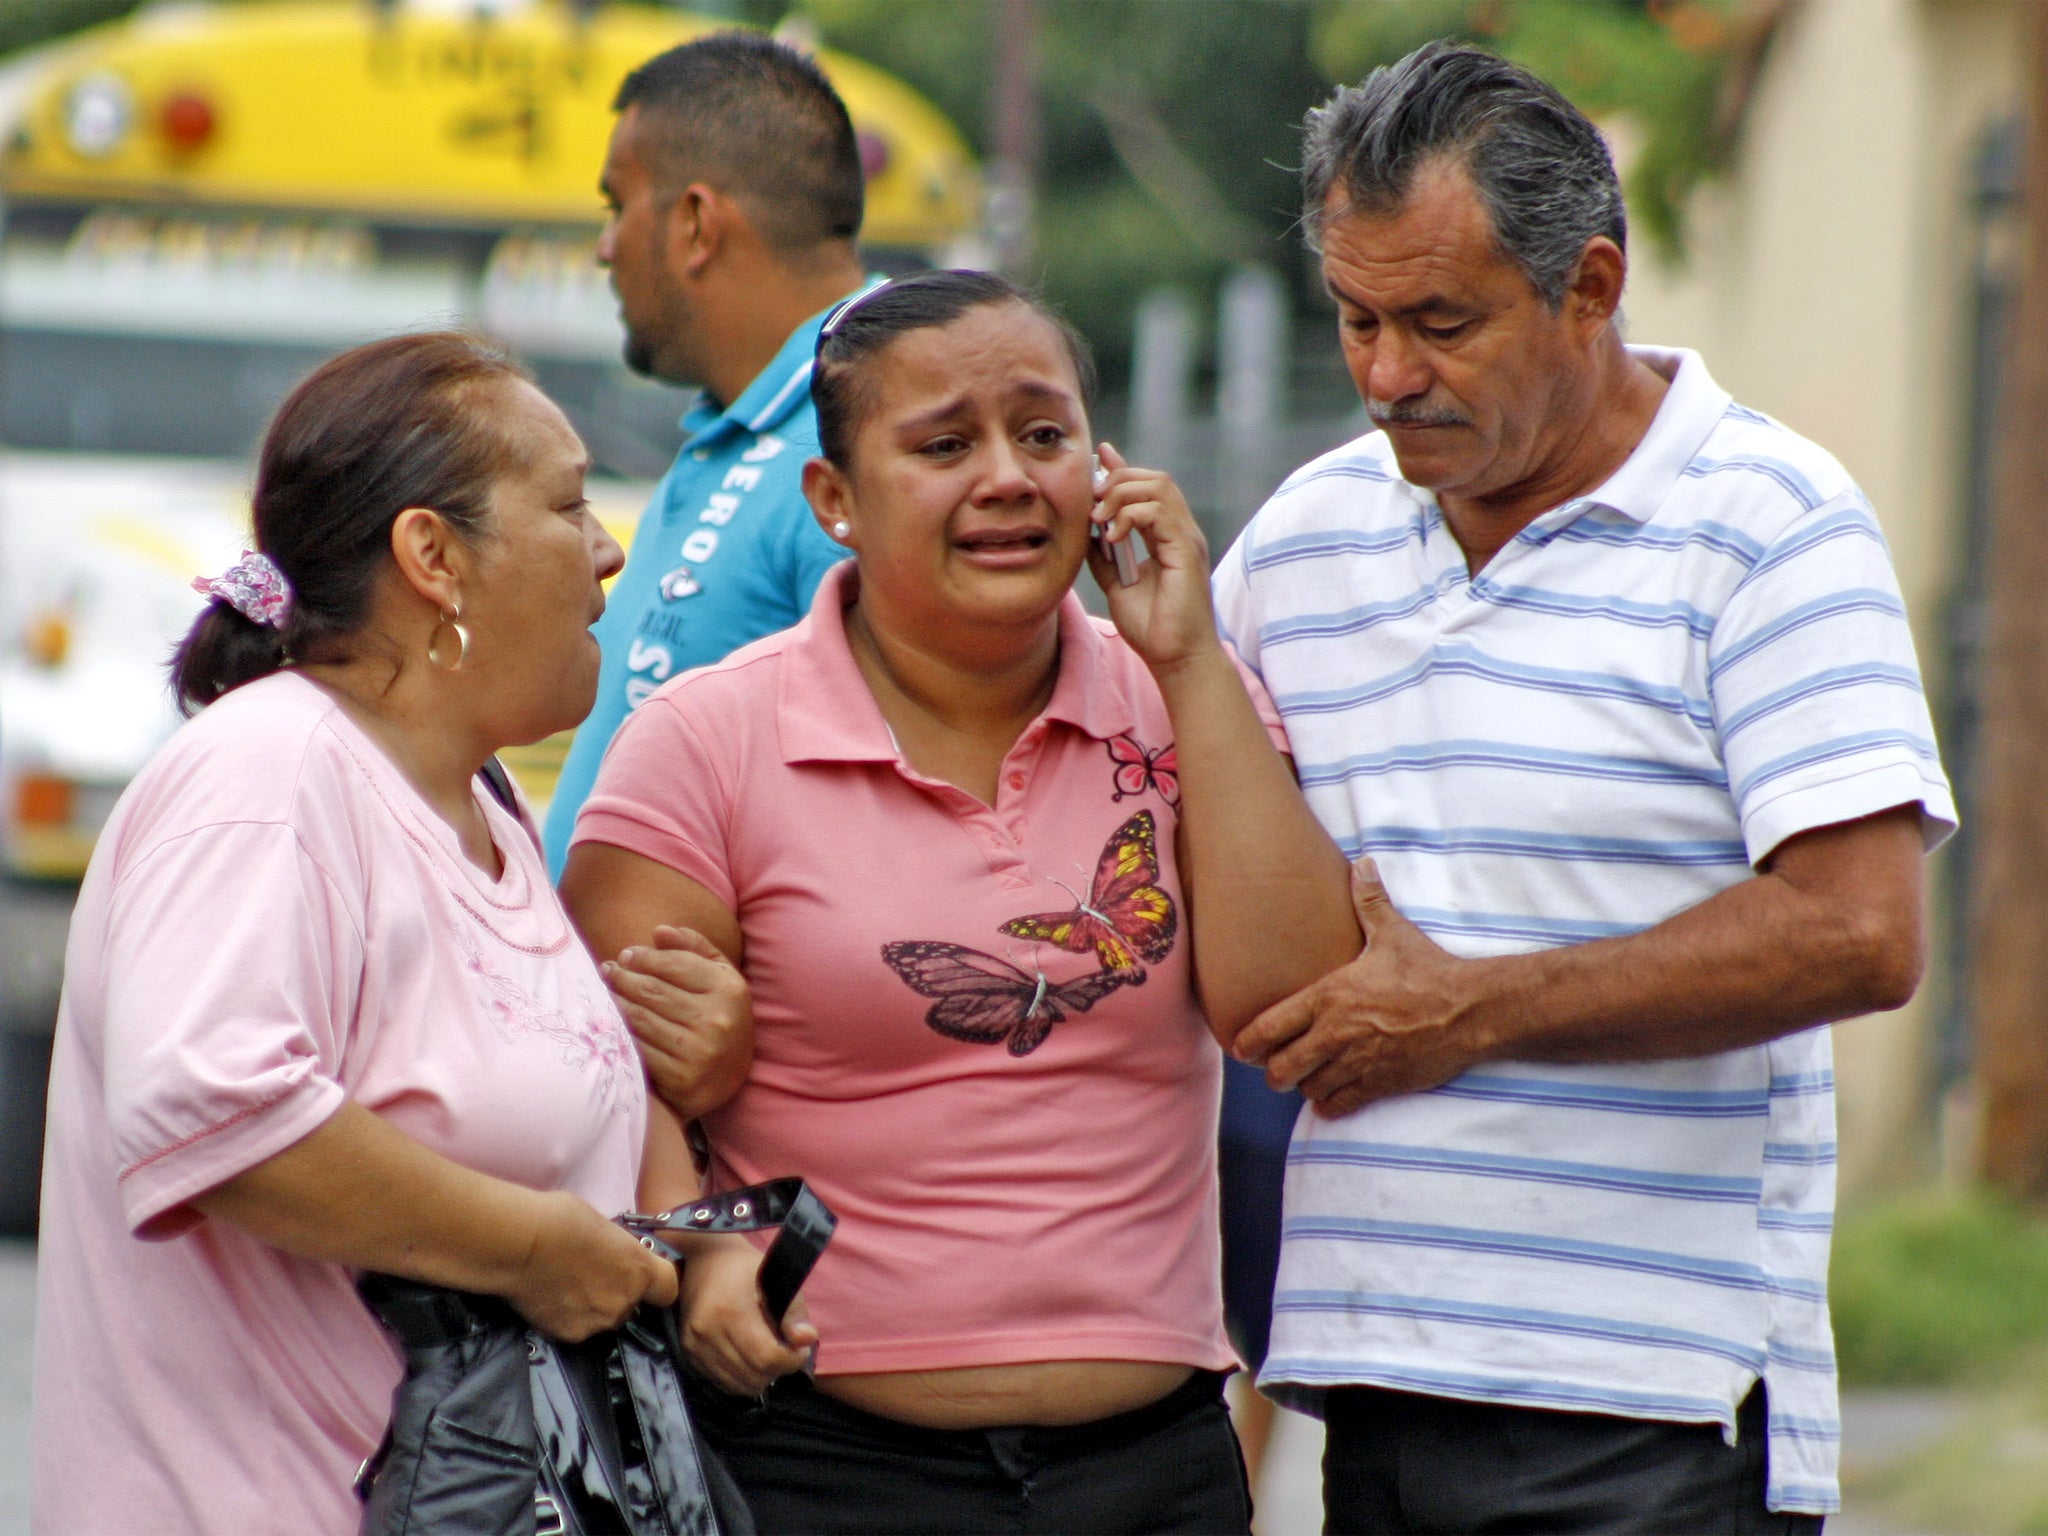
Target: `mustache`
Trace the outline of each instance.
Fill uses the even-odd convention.
[[[1392,425],[1416,427],[1471,426],[1471,417],[1448,407],[1432,406],[1420,401],[1383,402],[1366,396],[1364,403],[1369,420],[1382,427]]]

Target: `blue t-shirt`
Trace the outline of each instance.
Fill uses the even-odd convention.
[[[724,412],[704,403],[683,418],[684,445],[642,514],[626,566],[611,589],[606,612],[595,629],[603,657],[595,705],[574,739],[548,812],[544,839],[551,872],[559,878],[574,825],[612,737],[629,712],[665,681],[689,669],[714,664],[742,645],[793,624],[806,613],[821,576],[848,552],[819,529],[801,492],[802,465],[818,452],[818,431],[809,385],[822,311],[794,331],[773,360]]]

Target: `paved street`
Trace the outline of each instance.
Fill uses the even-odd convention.
[[[34,1263],[32,1246],[20,1240],[0,1240],[0,1536],[25,1536],[27,1526],[28,1415],[31,1368]]]

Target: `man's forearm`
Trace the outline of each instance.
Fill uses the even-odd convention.
[[[1353,894],[1369,943],[1359,958],[1261,1015],[1232,1044],[1236,1055],[1264,1065],[1274,1086],[1298,1088],[1328,1113],[1344,1113],[1376,1098],[1432,1088],[1476,1064],[1491,1060],[1630,1061],[1698,1056],[1752,1044],[1820,1022],[1896,1006],[1911,996],[1923,964],[1924,932],[1921,828],[1917,805],[1794,837],[1771,856],[1761,874],[1634,935],[1511,957],[1465,959],[1451,956],[1407,920],[1374,875],[1360,874]]]
[[[1815,1024],[1901,1006],[1912,995],[1924,964],[1924,945],[1917,887],[1904,903],[1846,904],[1813,892],[1772,871],[1749,879],[1638,934],[1473,963],[1474,1004],[1460,1027],[1471,1033],[1478,1060],[1619,1061],[1693,1057],[1751,1045]],[[1913,810],[1889,838],[1915,864],[1920,856],[1918,814]]]

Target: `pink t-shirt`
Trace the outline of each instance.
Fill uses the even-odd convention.
[[[575,835],[642,853],[700,882],[738,913],[757,1020],[755,1065],[739,1095],[705,1120],[719,1187],[801,1173],[842,1219],[804,1294],[822,1336],[817,1369],[839,1375],[1099,1357],[1225,1367],[1233,1360],[1222,1329],[1214,1149],[1221,1060],[1191,990],[1188,933],[1173,849],[1178,799],[1167,710],[1139,657],[1070,597],[1060,612],[1061,668],[1050,703],[1007,754],[994,807],[905,765],[848,648],[842,610],[858,577],[850,563],[827,577],[803,623],[662,687],[629,718],[612,745]]]
[[[32,1517],[43,1536],[96,1536],[109,1532],[346,1533],[361,1522],[350,1480],[383,1433],[401,1360],[338,1265],[293,1258],[191,1208],[191,1199],[304,1138],[350,1097],[448,1158],[532,1188],[572,1190],[609,1215],[631,1205],[644,1122],[643,1078],[628,1032],[553,893],[530,833],[478,788],[505,871],[497,882],[463,858],[454,833],[323,691],[288,672],[237,689],[186,726],[132,782],[100,840],[73,917],[53,1064],[38,1283]]]

